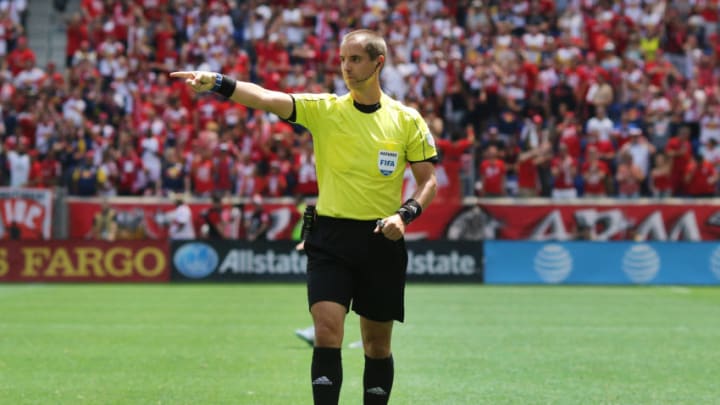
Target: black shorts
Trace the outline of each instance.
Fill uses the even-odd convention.
[[[379,234],[373,233],[376,221],[361,221],[318,216],[305,242],[305,250],[308,256],[307,275],[308,303],[310,307],[315,303],[321,301],[330,301],[338,303],[368,319],[381,322],[396,320],[402,322],[404,318],[404,294],[407,264],[407,253],[404,240],[392,241]]]

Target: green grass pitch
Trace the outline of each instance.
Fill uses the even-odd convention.
[[[720,288],[581,287],[504,287],[410,284],[407,291],[407,321],[395,328],[396,377],[391,404],[720,404]],[[0,285],[0,404],[277,404],[311,404],[309,369],[311,348],[294,336],[293,329],[309,325],[303,284],[208,284],[196,285]],[[347,348],[343,351],[344,375],[341,404],[361,404],[362,350]],[[346,344],[359,338],[357,316],[350,314],[346,326]]]

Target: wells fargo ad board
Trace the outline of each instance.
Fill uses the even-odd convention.
[[[70,240],[72,241],[4,241],[0,246],[0,282],[165,282],[169,280],[168,245],[163,241],[123,241],[111,243],[100,241]]]

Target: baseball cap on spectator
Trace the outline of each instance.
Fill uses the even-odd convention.
[[[688,20],[688,25],[691,26],[700,26],[704,25],[704,21],[705,22],[703,17],[697,14],[691,16]]]
[[[266,20],[270,19],[272,15],[272,11],[269,6],[263,4],[259,6],[255,9],[255,13],[261,17]]]
[[[10,136],[6,138],[4,145],[6,150],[14,150],[17,145],[17,141],[15,137],[16,136]]]

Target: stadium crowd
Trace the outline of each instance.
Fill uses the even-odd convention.
[[[387,40],[392,50],[382,73],[385,92],[417,108],[430,124],[447,175],[460,180],[459,194],[489,196],[551,196],[558,198],[614,196],[716,196],[720,155],[720,73],[718,69],[720,2],[713,0],[655,1],[634,0],[426,1],[349,0],[336,2],[312,0],[262,2],[225,0],[81,0],[81,13],[67,17],[66,69],[50,64],[40,67],[25,35],[22,14],[14,6],[25,1],[0,0],[0,140],[0,186],[66,186],[76,195],[160,195],[188,191],[199,197],[220,194],[279,196],[313,195],[317,192],[311,136],[301,128],[259,111],[251,111],[211,94],[194,95],[182,82],[167,79],[170,70],[217,70],[239,79],[257,82],[268,88],[299,92],[347,92],[339,72],[338,41],[346,31],[360,27],[376,28]]]

